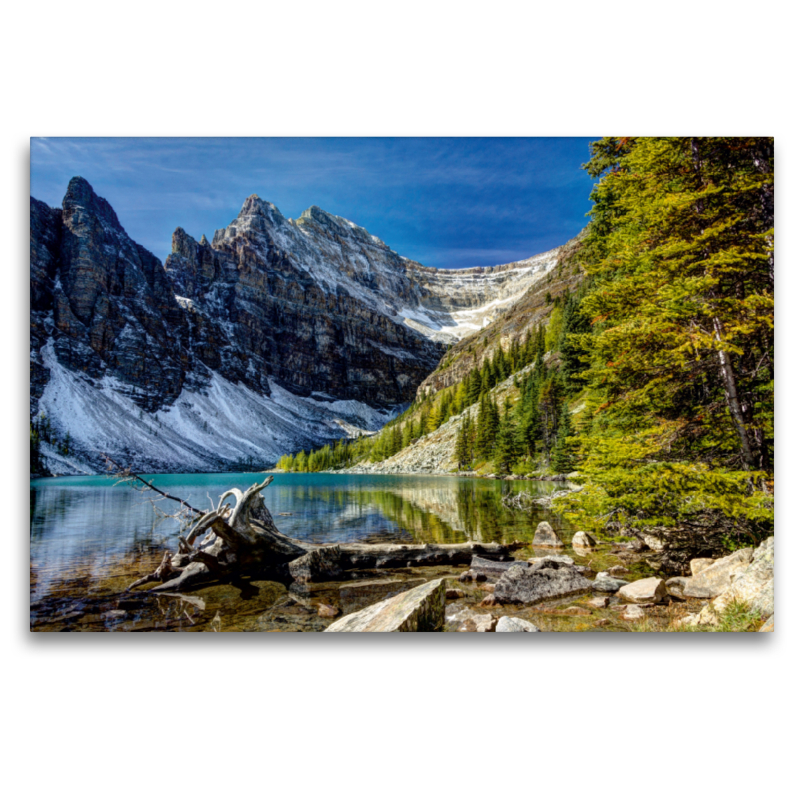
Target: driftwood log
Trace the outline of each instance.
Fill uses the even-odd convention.
[[[197,516],[186,536],[179,536],[177,553],[167,552],[156,570],[131,584],[128,590],[156,582],[150,591],[175,592],[193,585],[230,581],[239,578],[267,577],[281,581],[303,583],[336,579],[349,570],[432,565],[469,565],[475,555],[498,560],[508,560],[510,552],[522,546],[520,542],[508,544],[467,542],[459,544],[398,544],[376,545],[361,544],[309,545],[284,535],[277,528],[260,492],[275,478],[270,475],[261,483],[255,484],[243,492],[236,488],[226,491],[211,511],[203,512],[192,509]],[[232,507],[228,502],[229,498],[236,500]]]

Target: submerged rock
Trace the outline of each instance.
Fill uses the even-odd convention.
[[[498,620],[495,630],[497,632],[540,632],[540,630],[533,624],[525,620],[516,617],[504,616]]]
[[[588,592],[592,584],[572,567],[558,562],[546,561],[541,564],[531,566],[526,569],[521,566],[516,566],[506,572],[495,585],[494,597],[501,603],[533,603],[546,599]]]
[[[437,579],[342,618],[327,628],[325,632],[426,632],[443,630],[445,617],[445,588],[443,579]]]
[[[511,560],[503,562],[486,559],[476,555],[472,559],[470,569],[476,572],[493,578],[498,577],[504,573],[511,567],[516,564],[520,564],[525,565],[525,562],[520,562]]]

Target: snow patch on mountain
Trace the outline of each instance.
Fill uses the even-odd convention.
[[[233,384],[214,372],[203,389],[185,390],[170,407],[151,414],[141,409],[131,398],[130,387],[107,375],[101,380],[92,380],[64,368],[56,359],[51,340],[43,350],[43,363],[52,372],[38,407],[61,438],[70,435],[70,454],[66,456],[46,444],[42,449],[46,467],[55,474],[94,473],[104,468],[103,454],[143,472],[194,472],[215,471],[245,465],[270,467],[283,453],[312,448],[335,439],[377,431],[402,409],[379,410],[354,400],[329,401],[299,397],[270,381],[271,397],[262,396],[240,384]]]

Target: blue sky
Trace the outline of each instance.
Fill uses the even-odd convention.
[[[39,138],[31,139],[31,195],[53,206],[60,206],[70,177],[81,175],[111,203],[128,234],[163,260],[171,250],[171,234],[179,225],[198,240],[233,221],[246,197],[254,193],[276,205],[286,217],[296,218],[312,204],[356,222],[380,238],[399,253],[429,266],[450,268],[493,265],[521,259],[558,246],[577,234],[586,225],[592,181],[580,167],[589,158],[589,138]]]

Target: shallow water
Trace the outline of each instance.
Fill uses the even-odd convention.
[[[265,580],[193,590],[191,598],[144,598],[118,610],[115,596],[136,578],[154,569],[166,548],[174,550],[179,521],[166,515],[179,510],[178,504],[164,500],[155,504],[156,497],[105,477],[74,477],[31,481],[31,628],[39,630],[321,630],[330,622],[316,616],[316,601],[354,608],[376,601],[368,596],[354,598],[338,584],[313,586],[305,598],[289,594],[285,586]],[[508,510],[501,502],[503,494],[523,490],[544,495],[563,487],[549,482],[517,482],[429,476],[388,476],[313,474],[279,474],[263,494],[281,532],[308,542],[397,542],[530,541],[538,523],[546,518],[568,543],[574,529],[549,511],[538,509],[531,513]],[[243,489],[264,478],[262,474],[236,474],[144,476],[159,487],[199,508],[208,508],[223,491],[234,486]],[[432,567],[348,575],[348,579],[416,579],[459,574],[463,567]]]

